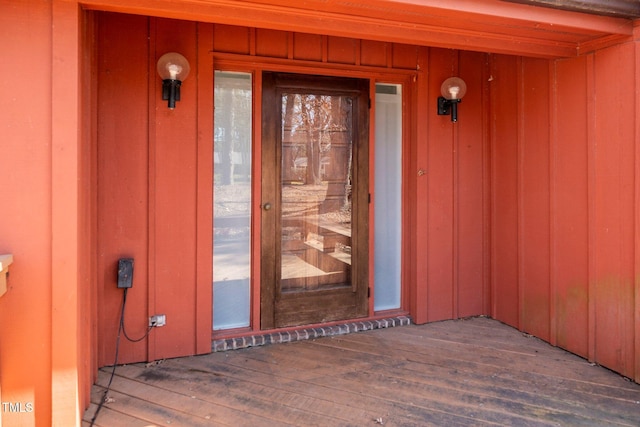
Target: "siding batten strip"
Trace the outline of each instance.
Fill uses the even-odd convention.
[[[50,314],[51,376],[51,400],[43,399],[37,402],[35,409],[38,413],[50,414],[50,425],[79,425],[81,412],[79,391],[81,380],[78,376],[82,351],[80,347],[87,344],[78,340],[82,305],[78,298],[80,278],[79,240],[80,214],[79,197],[80,167],[79,163],[80,135],[80,112],[79,21],[80,13],[78,5],[74,2],[52,1],[51,50],[51,230],[51,271],[51,310]]]
[[[550,209],[549,224],[549,285],[550,289],[549,314],[549,336],[551,345],[557,345],[557,326],[558,319],[557,306],[558,284],[557,241],[557,234],[556,233],[558,225],[557,208],[557,199],[558,195],[557,182],[558,179],[556,171],[559,166],[557,160],[558,138],[558,102],[556,61],[552,59],[549,63],[549,75],[550,79],[549,92],[549,118],[550,122],[549,133],[549,205]]]
[[[525,65],[522,57],[518,57],[516,63],[516,90],[517,114],[516,133],[517,137],[516,146],[517,153],[516,190],[516,228],[517,232],[516,241],[516,255],[517,263],[516,265],[518,305],[517,328],[522,330],[526,322],[525,303],[525,293],[524,260],[522,256],[525,252],[523,248],[525,243],[523,239],[525,221],[523,217],[525,215],[524,202],[524,167],[525,161],[524,157],[526,140],[525,123],[525,94],[524,81],[525,77],[524,68]]]
[[[634,293],[635,305],[635,320],[634,325],[635,339],[634,354],[635,364],[634,381],[640,384],[640,119],[638,115],[640,112],[640,82],[638,79],[640,72],[640,25],[635,27],[635,73],[636,77],[635,86],[635,111],[633,115],[635,119],[635,172],[634,176],[635,192],[635,213],[634,217],[635,241],[634,250],[635,254],[635,269],[634,273],[635,287]]]
[[[588,218],[588,324],[588,360],[593,362],[596,357],[596,302],[595,298],[596,294],[596,272],[597,258],[596,243],[597,227],[595,215],[596,209],[596,199],[595,195],[596,181],[596,147],[597,143],[596,138],[595,89],[595,70],[594,55],[590,53],[587,57],[586,71],[587,75],[587,139],[588,151],[587,155],[588,181],[588,210],[587,214]]]

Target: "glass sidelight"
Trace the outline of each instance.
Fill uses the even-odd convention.
[[[374,308],[377,311],[401,308],[401,293],[402,191],[402,84],[376,84],[375,169],[375,202],[374,206],[375,218],[375,241],[374,266],[375,293]]]
[[[250,326],[251,282],[251,209],[252,87],[251,73],[235,73],[216,71],[215,76],[215,88],[214,99],[215,111],[214,122],[215,126],[214,141],[214,172],[213,269],[213,325],[216,330]]]

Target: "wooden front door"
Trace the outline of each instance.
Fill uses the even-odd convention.
[[[264,72],[263,77],[261,263],[261,328],[266,329],[325,322],[362,317],[368,315],[368,129],[369,81],[359,79],[310,76]]]

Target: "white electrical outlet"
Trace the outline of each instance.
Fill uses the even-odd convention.
[[[149,317],[149,327],[160,327],[165,325],[166,323],[166,315],[162,314],[158,314],[160,315],[154,315]]]

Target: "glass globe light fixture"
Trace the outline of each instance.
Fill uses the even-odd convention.
[[[180,89],[182,82],[188,75],[190,71],[190,65],[186,58],[181,54],[174,52],[170,52],[161,56],[157,63],[157,70],[163,82],[163,86],[162,99],[168,101],[168,108],[175,109],[175,102],[180,100]]]

